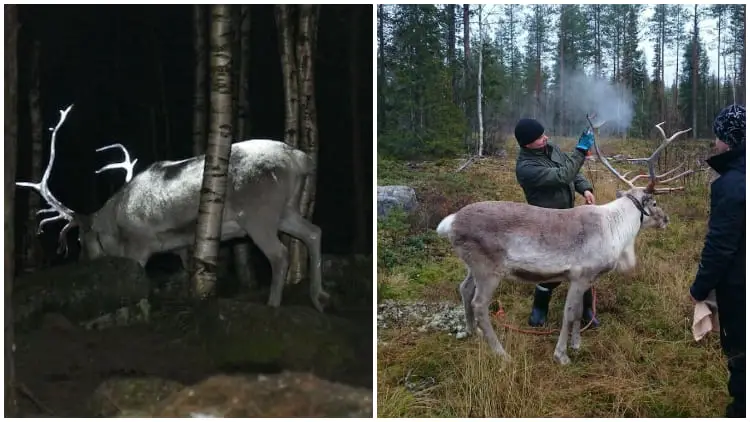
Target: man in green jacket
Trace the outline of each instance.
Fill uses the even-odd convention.
[[[587,153],[594,143],[593,134],[589,128],[582,134],[573,152],[564,154],[558,146],[547,142],[548,138],[544,133],[544,128],[536,119],[523,118],[516,124],[515,135],[520,147],[516,165],[516,178],[524,192],[526,200],[529,204],[546,208],[565,209],[574,208],[575,191],[584,196],[586,204],[595,204],[593,186],[579,171],[584,162]],[[531,314],[527,323],[532,326],[543,326],[546,322],[549,302],[553,291],[562,282],[537,283]],[[587,324],[591,320],[593,328],[599,325],[592,308],[593,300],[591,288],[584,293],[583,323]]]

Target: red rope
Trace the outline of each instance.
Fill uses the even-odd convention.
[[[525,334],[538,335],[548,335],[556,333],[560,331],[559,329],[546,330],[532,329],[524,329],[505,323],[498,323],[500,326],[509,330]],[[596,304],[597,302],[595,289],[592,287],[592,318],[581,330],[582,333],[587,330],[591,325],[595,317],[596,319]],[[497,312],[493,313],[493,316],[499,320],[505,317],[505,313],[498,299],[497,302],[499,308]]]

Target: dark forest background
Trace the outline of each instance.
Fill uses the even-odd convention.
[[[44,168],[49,152],[49,131],[59,118],[59,111],[72,103],[74,107],[58,135],[57,154],[49,185],[55,196],[69,208],[86,214],[97,210],[124,182],[123,170],[93,174],[105,164],[122,160],[118,149],[95,153],[96,148],[118,142],[124,144],[137,161],[135,174],[157,160],[177,160],[191,156],[194,82],[193,24],[192,5],[27,5],[19,6],[18,89],[18,181],[30,181],[31,129],[28,94],[31,84],[32,43],[39,42],[40,94],[43,125]],[[372,6],[321,5],[314,65],[319,137],[319,161],[316,208],[312,221],[321,227],[323,253],[371,253],[372,245],[372,39]],[[249,89],[250,138],[284,139],[284,97],[278,33],[272,4],[250,7],[251,35]],[[37,193],[24,189],[16,190],[16,251],[20,256],[31,235],[27,222],[29,196]],[[47,260],[53,255],[62,221],[47,226],[41,237]],[[357,95],[358,118],[352,118],[351,95]],[[356,212],[364,213],[365,227],[356,227]],[[355,131],[359,141],[359,155],[353,160]],[[361,184],[361,198],[355,195],[355,179]],[[352,88],[352,68],[358,73],[356,87]]]

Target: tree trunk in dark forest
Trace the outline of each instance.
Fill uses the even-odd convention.
[[[194,50],[195,82],[193,100],[193,155],[199,155],[204,152],[206,143],[207,117],[206,96],[207,89],[206,85],[207,77],[207,60],[206,56],[207,48],[206,34],[207,28],[205,5],[193,5],[194,40],[193,41]]]
[[[304,149],[311,157],[315,167],[317,167],[318,153],[318,141],[317,112],[314,91],[314,64],[313,51],[317,36],[317,25],[320,5],[299,5],[299,21],[297,47],[297,53],[299,73],[298,81],[299,87],[300,108],[301,138]],[[313,172],[305,178],[299,202],[300,213],[308,220],[312,219],[315,204],[317,172]],[[294,241],[292,245],[290,260],[290,270],[292,282],[299,282],[307,273],[307,251],[299,241]]]
[[[16,165],[16,158],[18,123],[17,114],[17,78],[18,74],[17,59],[18,5],[4,5],[5,17],[4,21],[5,31],[5,82],[5,146],[4,150],[5,158],[4,186],[5,190],[5,204],[4,221],[5,237],[4,241],[5,269],[4,337],[5,353],[4,365],[5,377],[5,395],[4,400],[6,417],[17,415],[17,403],[15,391],[15,367],[14,363],[15,343],[13,322],[12,299],[15,264],[14,212]]]
[[[250,45],[250,5],[240,5],[239,40],[238,58],[234,62],[239,62],[238,69],[238,77],[233,85],[237,87],[237,119],[235,126],[237,135],[235,141],[243,141],[250,135],[249,99]],[[250,257],[250,244],[246,241],[233,245],[233,263],[236,274],[242,285],[252,290],[257,285]]]
[[[194,248],[194,252],[191,275],[195,296],[203,302],[209,298],[214,297],[220,235],[226,193],[228,165],[231,151],[232,117],[231,47],[232,39],[230,28],[231,24],[231,5],[210,5],[210,72],[211,82],[209,135],[206,153]]]
[[[349,57],[350,89],[350,99],[352,130],[352,172],[354,188],[354,205],[353,209],[355,213],[356,228],[353,241],[354,248],[359,251],[366,229],[366,217],[364,213],[364,201],[368,200],[364,197],[365,188],[362,183],[360,162],[362,162],[361,143],[359,120],[359,106],[358,101],[359,77],[358,60],[359,16],[360,18],[359,8],[354,7],[352,16],[350,22]]]
[[[39,61],[41,45],[39,41],[35,40],[32,47],[30,72],[31,86],[29,92],[29,105],[32,149],[31,156],[31,180],[41,180],[42,176],[43,147],[42,142],[44,126],[41,113],[40,96],[40,74]],[[43,266],[40,244],[36,231],[37,212],[40,208],[40,199],[38,195],[30,194],[28,202],[29,206],[28,213],[28,224],[26,233],[25,258],[24,266],[26,270],[37,268]]]
[[[298,85],[298,74],[296,54],[294,46],[294,28],[291,19],[291,6],[287,5],[275,5],[275,11],[276,21],[279,33],[280,51],[284,83],[285,103],[285,142],[294,147],[299,147],[299,108]]]
[[[300,132],[299,109],[299,71],[297,61],[295,45],[296,41],[293,20],[291,19],[293,6],[287,5],[275,5],[275,18],[279,35],[279,45],[284,85],[285,102],[285,143],[295,147],[300,147],[299,140]],[[292,251],[299,246],[299,241],[286,234],[281,233],[280,239],[290,252],[290,270],[296,265],[294,260],[300,257],[291,255]],[[296,283],[300,279],[294,279],[292,271],[287,271],[286,283]],[[299,198],[300,192],[295,192],[295,206],[299,208]],[[301,149],[306,149],[303,145]]]

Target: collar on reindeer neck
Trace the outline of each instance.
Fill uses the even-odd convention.
[[[650,215],[645,209],[640,201],[630,194],[628,193],[624,195],[626,196],[626,197],[631,200],[631,201],[641,213],[640,218],[640,222],[642,225],[644,217],[645,216],[650,216]]]

